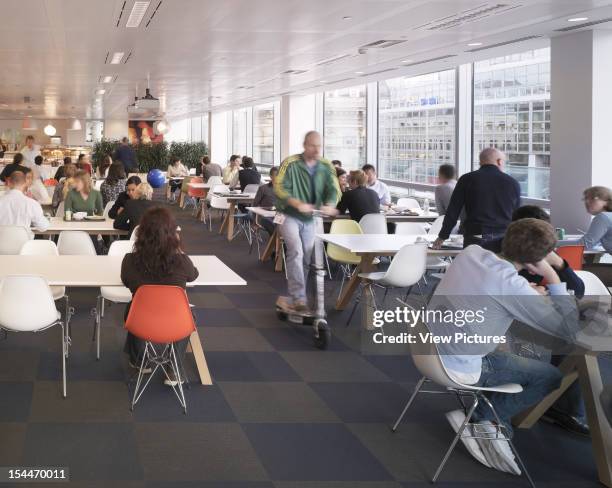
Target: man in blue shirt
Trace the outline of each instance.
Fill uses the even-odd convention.
[[[114,161],[118,161],[117,160],[122,162],[125,170],[126,175],[130,173],[135,173],[138,171],[138,167],[135,153],[129,144],[129,141],[127,137],[124,137],[121,142],[120,146],[116,150],[113,156]]]
[[[453,193],[445,217],[442,229],[433,247],[437,249],[441,248],[443,242],[448,238],[458,219],[463,209],[465,209],[464,236],[464,248],[474,243],[494,252],[499,252],[504,234],[512,219],[512,214],[520,205],[521,192],[519,183],[511,176],[503,172],[506,158],[504,153],[495,148],[486,148],[480,155],[480,169],[464,175],[459,179]]]

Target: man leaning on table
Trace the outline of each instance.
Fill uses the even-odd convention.
[[[444,241],[448,239],[463,209],[465,210],[465,222],[463,222],[464,240],[464,247],[475,244],[494,252],[500,252],[502,240],[506,231],[512,220],[512,214],[520,205],[521,192],[519,183],[511,176],[503,172],[506,158],[504,153],[495,148],[487,148],[480,153],[480,168],[461,177],[455,186],[442,228],[437,239],[433,245],[433,249],[440,249]]]
[[[26,176],[20,171],[15,171],[7,180],[9,189],[4,196],[0,197],[0,225],[9,226],[21,226],[28,229],[32,228],[42,232],[48,229],[49,225],[49,221],[44,215],[41,205],[35,200],[25,195],[26,185]]]
[[[316,231],[312,215],[314,209],[318,209],[331,216],[337,214],[336,205],[340,195],[340,191],[334,169],[330,162],[321,158],[321,136],[317,131],[311,131],[306,134],[304,141],[304,150],[302,154],[290,156],[282,163],[274,187],[278,199],[277,210],[284,218],[279,228],[287,249],[286,256],[288,291],[291,301],[291,306],[298,314],[309,311],[306,296],[306,280],[314,248]]]

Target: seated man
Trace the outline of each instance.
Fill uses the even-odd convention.
[[[362,170],[365,174],[367,178],[368,187],[376,192],[379,198],[380,205],[385,206],[389,206],[392,204],[390,191],[387,185],[379,180],[378,181],[376,170],[374,166],[370,164],[367,164],[362,167]]]
[[[457,182],[455,176],[456,171],[454,165],[444,164],[438,168],[438,184],[435,189],[435,202],[438,214],[440,215],[445,215],[450,203],[451,197]]]
[[[16,153],[13,158],[13,162],[5,166],[0,175],[0,180],[3,182],[7,182],[8,178],[12,175],[13,172],[18,171],[24,172],[25,168],[27,168],[24,163],[24,156],[20,153]]]
[[[260,185],[261,180],[261,176],[255,166],[252,158],[244,156],[242,163],[242,168],[238,174],[239,184],[241,191],[244,191],[247,185],[254,184]]]
[[[270,180],[267,184],[260,186],[255,196],[252,206],[255,207],[260,207],[270,209],[276,206],[276,195],[274,191],[274,183],[278,174],[278,167],[272,167],[269,172]],[[265,218],[252,215],[252,219],[257,221],[271,236],[274,231],[274,224],[272,219]]]
[[[522,219],[509,226],[503,241],[503,254],[499,256],[476,245],[469,246],[457,257],[444,275],[430,302],[428,310],[483,311],[483,320],[466,324],[462,327],[428,321],[428,326],[434,335],[452,335],[457,332],[488,338],[503,338],[513,321],[519,321],[533,328],[568,341],[572,340],[578,330],[578,313],[575,298],[569,295],[565,284],[547,260],[557,243],[555,232],[550,224],[537,219]],[[536,404],[560,385],[562,375],[558,368],[548,363],[495,350],[499,342],[492,341],[476,344],[457,340],[437,346],[441,359],[450,377],[462,384],[489,387],[511,383],[518,383],[524,389],[519,393],[491,393],[487,395],[506,431],[511,434],[511,418]],[[515,474],[521,473],[507,440],[461,439],[474,457],[485,465]],[[478,430],[495,431],[496,418],[491,408],[484,402],[480,402],[474,411],[471,421],[482,425]],[[518,273],[523,270],[541,276],[547,281],[547,294],[533,287]],[[465,419],[464,410],[456,410],[446,415],[454,430],[458,430]]]
[[[338,204],[337,208],[340,214],[344,214],[348,210],[352,220],[359,222],[365,214],[379,213],[380,209],[380,205],[378,196],[374,190],[366,187],[367,183],[367,177],[363,171],[358,170],[350,172],[348,180],[350,190],[342,194],[341,200]]]
[[[35,200],[25,195],[26,187],[26,177],[22,171],[14,171],[7,181],[9,189],[0,199],[0,225],[7,226],[22,226],[28,229],[33,228],[39,231],[44,231],[48,229],[49,225],[48,219],[44,217],[43,211],[41,205]]]

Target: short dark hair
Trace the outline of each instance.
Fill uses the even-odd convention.
[[[205,165],[210,164],[211,161],[209,156],[206,155],[202,157],[202,163]]]
[[[512,223],[507,230],[502,245],[502,253],[508,259],[517,263],[526,264],[534,264],[542,260],[555,249],[557,242],[556,234],[553,227],[547,222],[532,218],[525,218]]]
[[[71,164],[72,164],[72,160],[71,157],[67,156],[68,157],[64,157],[63,161],[64,165]]]
[[[170,159],[170,164],[173,165],[182,160],[177,156],[171,156]]]
[[[371,164],[365,164],[362,168],[362,170],[363,172],[372,171],[376,172],[376,168]]]
[[[127,144],[129,141],[128,137],[123,137],[121,141],[122,143]]]
[[[25,138],[26,143],[31,140],[32,141],[36,140],[35,139],[33,135],[30,135],[26,136],[26,140]]]
[[[140,185],[142,181],[140,177],[136,175],[133,175],[128,178],[126,182],[126,187],[131,184],[138,185]]]
[[[35,164],[38,165],[42,165],[43,163],[43,157],[41,155],[37,155],[34,160]]]
[[[85,156],[85,154],[84,153],[80,153],[78,157],[78,160],[76,161],[80,162]]]
[[[332,159],[331,164],[334,166],[338,167],[342,167],[342,162],[339,160],[333,160]]]
[[[242,164],[243,168],[253,168],[254,166],[254,162],[252,158],[247,156],[244,156],[242,160]]]
[[[269,171],[269,174],[270,176],[277,175],[279,171],[279,168],[277,167],[271,167]]]
[[[335,169],[337,178],[346,174],[346,171],[340,167],[336,167]]]
[[[451,180],[455,178],[456,170],[455,171],[455,166],[448,164],[444,164],[439,167],[438,171],[438,175],[448,180]]]
[[[20,153],[16,153],[13,158],[13,164],[21,164],[24,158],[22,154]]]
[[[234,162],[236,160],[242,158],[238,155],[231,155],[230,160],[230,162]]]
[[[538,206],[532,205],[526,205],[520,207],[513,212],[512,217],[512,222],[517,221],[522,219],[529,218],[550,222],[550,216],[545,210]]]

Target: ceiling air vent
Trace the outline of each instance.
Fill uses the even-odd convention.
[[[442,56],[425,60],[412,63],[408,64],[405,64],[404,67],[410,67],[428,63],[452,58],[458,56],[456,55],[444,55],[446,56]]]
[[[610,22],[612,21],[612,18],[607,18],[599,20],[593,21],[592,21],[576,25],[574,25],[567,27],[555,30],[557,32],[565,32],[572,31],[601,24],[605,23]]]
[[[146,29],[147,27],[148,29],[149,25],[155,16],[157,12],[162,4],[162,1],[160,0],[150,17],[147,22],[145,26]]]
[[[366,73],[362,75],[359,76],[363,77],[366,77],[380,74],[397,70],[399,68],[389,68],[387,69],[381,70],[373,72]]]
[[[342,55],[338,55],[328,58],[327,58],[316,63],[315,66],[325,66],[339,61],[353,56],[350,54],[340,54]]]
[[[357,51],[362,55],[371,50],[380,49],[384,49],[406,42],[405,40],[379,40],[374,42],[373,42],[360,47]]]
[[[307,72],[307,70],[294,69],[290,69],[281,73],[281,75],[298,75],[303,74]]]
[[[535,39],[542,38],[542,35],[534,35],[516,39],[509,41],[502,42],[490,45],[479,47],[466,51],[472,53],[490,49],[504,46],[522,42]]]
[[[484,3],[476,7],[462,11],[456,14],[431,21],[425,24],[415,27],[415,30],[422,30],[435,31],[452,29],[496,15],[513,10],[523,6],[519,4],[503,3]]]

